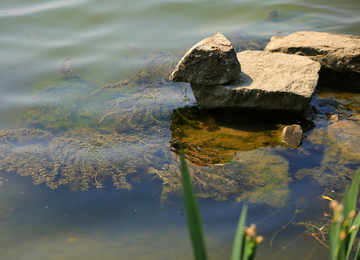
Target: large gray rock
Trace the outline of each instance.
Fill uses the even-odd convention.
[[[324,80],[325,83],[332,83],[351,88],[360,88],[360,37],[345,35],[340,35],[322,32],[300,31],[285,37],[276,36],[271,38],[271,40],[266,47],[265,51],[299,55],[306,56],[312,60],[320,62],[322,66],[320,77],[320,80]]]
[[[236,56],[236,53],[230,41],[225,36],[218,32],[215,36],[207,38],[199,42],[190,49],[179,62],[176,68],[170,76],[169,80],[176,82],[187,82],[200,85],[210,85],[223,84],[235,79],[239,76],[241,69],[239,62]]]
[[[318,79],[318,72],[321,66],[320,63],[311,60],[305,57],[294,55],[290,55],[279,53],[272,53],[260,51],[245,51],[237,54],[238,59],[242,66],[242,71],[237,79],[227,84],[211,86],[203,86],[196,84],[191,84],[192,89],[198,105],[202,108],[207,109],[215,109],[219,108],[235,110],[242,109],[249,109],[269,111],[274,110],[284,110],[294,112],[300,112],[306,108],[316,87]]]

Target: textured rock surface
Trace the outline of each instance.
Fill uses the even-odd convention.
[[[304,57],[279,53],[273,53],[258,51],[246,51],[236,54],[242,66],[242,71],[239,77],[235,80],[227,84],[211,86],[203,86],[195,84],[191,84],[197,103],[201,108],[210,109],[222,108],[225,109],[251,109],[268,111],[275,110],[283,110],[295,112],[301,112],[309,103],[318,81],[318,72],[321,66],[320,63],[316,62]]]
[[[354,115],[347,120],[336,121],[331,124],[328,128],[330,138],[336,139],[337,145],[341,148],[341,152],[348,155],[344,157],[353,158],[357,158],[359,163],[360,157],[360,117],[359,113]]]
[[[207,38],[199,42],[188,51],[180,61],[176,68],[170,76],[169,80],[176,82],[187,82],[200,85],[210,85],[223,84],[235,79],[240,75],[241,68],[234,49],[230,41],[225,36],[218,32],[215,36]]]
[[[282,133],[282,137],[285,142],[288,146],[295,147],[296,147],[301,143],[302,139],[303,132],[301,126],[296,124],[288,126],[287,126],[283,129]]]
[[[280,52],[288,54],[293,54],[305,56],[313,60],[321,63],[322,67],[320,76],[320,80],[324,80],[325,83],[329,83],[341,85],[345,87],[356,88],[360,88],[360,37],[341,35],[319,32],[301,31],[303,32],[297,32],[285,37],[272,37],[265,49],[265,51],[274,52]]]

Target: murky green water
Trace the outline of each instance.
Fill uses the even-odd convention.
[[[357,1],[230,1],[105,1],[87,0],[65,1],[5,1],[0,2],[0,184],[0,259],[192,259],[182,201],[177,155],[180,141],[184,144],[200,201],[210,259],[229,259],[235,230],[243,201],[249,201],[249,222],[258,223],[259,233],[267,238],[259,248],[258,259],[327,259],[328,250],[301,226],[293,226],[292,222],[310,221],[319,228],[327,223],[323,213],[328,210],[328,202],[320,198],[323,194],[336,198],[360,164],[359,137],[359,93],[322,86],[311,102],[311,110],[305,115],[268,116],[250,115],[237,117],[209,114],[199,110],[188,84],[172,84],[166,79],[183,53],[196,42],[220,32],[230,39],[238,51],[263,48],[271,35],[286,35],[297,30],[313,30],[344,34],[360,35],[360,7]],[[305,132],[302,146],[296,149],[286,147],[277,139],[283,125],[300,123]],[[339,114],[339,122],[330,118],[332,114]]]

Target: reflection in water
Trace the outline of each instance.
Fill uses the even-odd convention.
[[[175,109],[172,115],[172,122],[171,126],[172,134],[171,146],[174,151],[179,150],[179,144],[183,144],[185,153],[190,161],[201,166],[212,164],[223,164],[229,162],[238,152],[254,150],[263,147],[281,145],[281,133],[283,126],[278,124],[278,126],[266,124],[266,122],[261,123],[262,118],[254,118],[254,114],[247,112],[232,115],[231,124],[223,119],[230,118],[229,112],[225,112],[227,116],[210,114],[203,112],[196,107],[186,107],[179,109]],[[245,121],[252,121],[252,124],[246,123],[242,123]]]

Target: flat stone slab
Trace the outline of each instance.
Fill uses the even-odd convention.
[[[179,62],[177,66],[168,79],[175,82],[188,82],[193,84],[206,85],[224,84],[235,79],[239,76],[241,69],[240,65],[236,56],[236,53],[230,41],[225,36],[218,32],[215,36],[207,38],[199,42],[190,49]]]
[[[260,51],[245,51],[236,54],[242,68],[240,75],[236,80],[225,84],[212,86],[203,86],[195,84],[191,84],[192,89],[198,105],[202,108],[207,109],[220,109],[241,110],[245,109],[269,111],[278,110],[284,110],[299,113],[307,107],[314,92],[318,81],[318,73],[321,67],[320,63],[313,61],[306,57],[277,53],[272,53]]]
[[[327,82],[350,88],[360,88],[360,37],[345,35],[334,34],[322,32],[304,31],[296,32],[284,37],[282,36],[273,36],[264,51],[273,52],[279,52],[289,54],[294,54],[304,56],[321,63],[322,67],[320,76],[320,80],[324,79]]]

